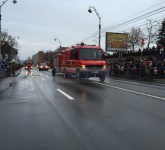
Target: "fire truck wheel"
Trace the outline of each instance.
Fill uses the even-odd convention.
[[[100,78],[100,82],[104,82],[105,78],[105,74],[101,74],[99,78]]]

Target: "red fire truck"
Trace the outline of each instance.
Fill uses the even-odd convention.
[[[54,57],[54,68],[56,71],[57,72],[62,72],[64,75],[64,77],[73,76],[73,74],[76,78],[80,79],[83,79],[93,77],[99,77],[101,82],[104,82],[105,78],[106,70],[106,62],[102,59],[103,51],[101,48],[95,45],[86,45],[82,43],[79,45],[74,46],[61,50],[57,51]]]

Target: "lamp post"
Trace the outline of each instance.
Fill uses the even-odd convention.
[[[60,46],[60,49],[62,47],[61,44],[60,40],[57,38],[54,39],[54,40],[59,42]]]
[[[101,45],[101,18],[99,14],[94,6],[89,6],[88,12],[91,13],[92,13],[92,8],[94,10],[99,19],[99,48]]]
[[[0,60],[2,58],[1,49],[2,44],[1,39],[1,7],[9,0],[5,0],[5,2],[4,0],[0,6]],[[14,5],[15,4],[18,2],[15,0],[12,1]]]

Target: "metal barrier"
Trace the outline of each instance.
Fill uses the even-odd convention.
[[[129,78],[142,79],[146,79],[161,78],[165,78],[165,67],[153,67],[151,68],[147,66],[145,67],[139,67],[141,68],[134,67],[130,68],[132,67],[125,68],[115,67],[111,67],[109,70],[109,75],[113,77],[118,77]]]

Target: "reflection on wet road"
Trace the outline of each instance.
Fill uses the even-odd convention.
[[[33,70],[32,75],[27,75],[24,69],[12,85],[7,90],[0,93],[0,145],[0,149],[5,150],[67,150],[110,150],[108,149],[117,150],[146,150],[165,149],[164,139],[165,137],[165,102],[154,97],[148,96],[139,93],[145,93],[163,98],[165,97],[164,91],[165,87],[156,85],[150,85],[141,83],[137,84],[120,82],[111,79],[101,85],[98,81],[92,80],[78,82],[74,79],[65,79],[61,76],[52,77],[50,72],[44,71]],[[137,91],[135,92],[131,92],[127,90]]]

